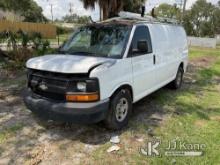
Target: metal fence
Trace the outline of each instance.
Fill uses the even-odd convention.
[[[56,38],[56,27],[53,25],[49,24],[37,23],[19,22],[12,22],[4,20],[0,20],[0,32],[5,31],[11,31],[16,32],[20,30],[24,31],[28,33],[36,32],[41,33],[41,35],[45,38]]]

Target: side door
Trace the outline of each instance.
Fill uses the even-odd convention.
[[[130,56],[132,58],[133,78],[134,101],[137,101],[153,91],[156,82],[155,67],[156,60],[154,54],[153,55],[152,43],[150,33],[148,27],[144,25],[137,25],[135,30],[130,48],[129,53],[129,58]],[[142,42],[143,44],[143,41],[147,43],[147,48],[145,51],[138,49],[140,48],[140,44],[138,43]]]

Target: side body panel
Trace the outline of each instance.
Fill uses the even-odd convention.
[[[188,58],[188,48],[186,34],[184,30],[181,26],[168,25],[162,24],[148,24],[152,38],[153,47],[156,58],[156,69],[157,82],[156,84],[157,88],[159,88],[167,84],[173,80],[175,79],[177,72],[178,68],[183,61],[184,65],[184,71],[186,71],[187,64]]]

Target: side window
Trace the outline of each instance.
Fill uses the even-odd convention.
[[[146,26],[138,26],[135,31],[132,42],[129,53],[130,58],[132,56],[138,56],[146,54],[152,53],[152,46],[151,39],[148,27]],[[146,52],[140,51],[138,51],[138,41],[147,41],[148,50]]]

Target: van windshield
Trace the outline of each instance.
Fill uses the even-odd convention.
[[[60,50],[62,53],[74,55],[93,56],[99,57],[114,58],[122,58],[123,54],[125,50],[126,44],[128,40],[130,32],[131,27],[124,25],[107,26],[101,25],[103,26],[89,26],[83,27],[76,31],[72,36],[64,45]]]

